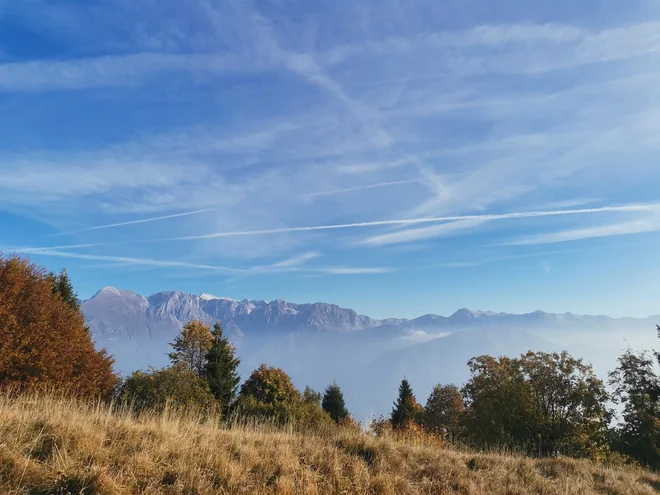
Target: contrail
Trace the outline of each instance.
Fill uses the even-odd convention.
[[[83,229],[65,232],[47,236],[48,237],[57,237],[76,233],[120,227],[130,225],[146,223],[194,215],[205,213],[213,211],[218,211],[216,207],[211,209],[206,209],[198,210],[163,216],[149,218],[125,222],[103,225],[91,227]]]
[[[309,193],[307,197],[314,197],[338,194],[368,189],[385,187],[390,186],[425,182],[435,178],[439,178],[442,176],[431,176],[431,177],[411,179],[378,183],[359,186],[349,188],[332,190]]]
[[[314,226],[281,228],[260,230],[224,232],[193,236],[177,237],[147,241],[152,242],[178,241],[207,239],[227,237],[261,235],[342,229],[358,228],[393,225],[409,225],[464,220],[472,220],[491,221],[513,219],[573,215],[612,212],[648,211],[660,208],[660,204],[654,204],[644,204],[583,209],[523,212],[500,214],[472,215],[433,217],[410,219],[388,220]]]
[[[66,246],[22,248],[27,252],[28,249],[34,250],[51,249],[68,249],[119,245],[182,241],[245,236],[271,235],[285,233],[346,229],[393,225],[408,225],[466,220],[494,221],[512,219],[590,214],[613,212],[651,211],[660,209],[660,203],[650,203],[619,206],[611,206],[596,208],[522,212],[499,214],[469,215],[419,218],[415,219],[397,219],[353,223],[295,227],[288,227],[273,229],[221,232],[202,235],[142,240],[131,240],[105,243],[72,245]]]

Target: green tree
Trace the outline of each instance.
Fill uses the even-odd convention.
[[[58,276],[52,273],[51,273],[53,288],[53,293],[57,294],[73,309],[80,311],[80,303],[78,297],[68,276],[66,269],[63,269]]]
[[[302,395],[302,401],[306,404],[308,404],[320,407],[322,398],[322,394],[319,392],[317,392],[307,385]]]
[[[199,409],[213,411],[217,408],[217,403],[209,388],[208,384],[195,373],[179,363],[168,368],[158,369],[151,369],[147,372],[137,371],[130,375],[122,385],[119,396],[121,401],[134,406],[137,411],[150,410],[162,411],[168,404],[181,409]]]
[[[480,446],[507,446],[541,456],[560,454],[576,457],[600,458],[607,452],[606,437],[607,427],[611,416],[606,407],[608,397],[603,382],[594,375],[592,368],[565,352],[559,353],[529,352],[517,359],[483,356],[469,361],[472,377],[463,391],[469,406],[466,416],[468,430],[473,440]]]
[[[204,373],[207,354],[213,343],[213,337],[209,326],[198,320],[192,320],[184,326],[181,333],[171,345],[174,351],[168,355],[173,364],[178,364],[202,377]]]
[[[235,356],[235,349],[223,332],[219,323],[215,323],[212,332],[211,330],[212,341],[211,345],[205,357],[204,371],[203,375],[209,385],[210,389],[217,401],[223,414],[226,413],[236,397],[240,379],[237,370],[241,360]]]
[[[406,378],[404,378],[399,387],[399,393],[397,401],[394,403],[394,407],[391,414],[391,424],[394,429],[405,428],[409,423],[419,421],[421,412],[424,410],[417,402],[410,384]]]
[[[478,447],[499,446],[517,446],[520,438],[534,435],[527,431],[530,404],[525,382],[519,370],[517,360],[506,357],[495,358],[485,355],[470,360],[468,364],[472,377],[462,390],[468,406],[463,416],[465,430],[469,432],[469,440]]]
[[[424,424],[428,430],[434,433],[441,433],[445,434],[453,441],[459,436],[461,429],[461,421],[464,408],[464,402],[460,391],[458,387],[454,385],[442,385],[438,384],[433,389],[426,403],[424,417]]]
[[[273,405],[283,403],[292,403],[302,399],[300,392],[296,390],[289,376],[281,369],[262,364],[259,368],[255,370],[243,384],[240,390],[239,399],[253,398],[260,403],[269,405]]]
[[[660,469],[660,379],[654,368],[654,360],[646,353],[635,353],[629,349],[619,358],[619,365],[616,370],[610,373],[610,384],[615,387],[614,394],[616,402],[623,405],[622,422],[614,431],[613,445],[616,450],[628,456],[643,465],[656,469]]]
[[[345,406],[344,396],[339,386],[334,382],[326,388],[322,401],[322,407],[338,425],[343,420],[349,416],[349,412]]]
[[[307,386],[303,395],[294,387],[289,376],[283,370],[262,364],[259,368],[254,371],[241,387],[236,404],[236,409],[240,417],[249,418],[266,419],[280,425],[289,425],[306,430],[323,428],[334,425],[332,419],[320,406],[321,395]]]

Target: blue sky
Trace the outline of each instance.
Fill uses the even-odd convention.
[[[638,316],[660,313],[660,18],[660,2],[476,0],[181,1],[0,1],[0,251],[23,254],[55,271],[67,267],[82,298],[109,284],[147,294],[162,290],[179,290],[238,298],[333,302],[375,317],[449,313],[461,307],[516,312],[536,310]]]

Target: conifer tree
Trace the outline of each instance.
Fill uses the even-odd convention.
[[[236,397],[240,378],[237,372],[238,365],[240,364],[240,359],[235,356],[235,348],[224,334],[219,322],[215,324],[211,333],[213,339],[210,348],[206,354],[206,362],[204,368],[204,377],[208,383],[213,394],[218,402],[223,413],[227,411]]]
[[[73,309],[80,311],[80,305],[78,297],[68,276],[66,269],[63,269],[58,276],[51,273],[53,288],[53,293],[57,294]]]
[[[334,382],[326,388],[322,402],[322,407],[331,417],[336,423],[340,423],[341,421],[349,416],[349,411],[346,409],[343,394],[339,386]]]
[[[416,420],[421,407],[417,402],[410,384],[406,378],[404,378],[399,387],[399,395],[397,400],[394,404],[393,410],[391,414],[391,422],[393,428],[403,428],[411,422]]]

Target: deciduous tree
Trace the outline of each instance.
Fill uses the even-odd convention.
[[[70,392],[86,396],[111,397],[119,379],[112,371],[113,361],[105,351],[97,351],[86,329],[82,313],[53,288],[53,279],[48,272],[25,259],[17,257],[0,258],[0,385],[26,389],[38,387],[60,388]]]
[[[480,446],[505,446],[541,456],[559,454],[571,456],[599,458],[606,450],[605,438],[610,415],[606,408],[607,396],[603,382],[595,376],[591,367],[563,352],[557,353],[530,352],[517,359],[482,356],[469,362],[472,377],[462,391],[469,405],[465,415],[466,424],[472,440]]]
[[[425,407],[424,420],[424,424],[428,430],[434,433],[447,435],[452,440],[457,438],[461,430],[460,426],[464,407],[464,402],[460,391],[458,387],[454,385],[442,385],[438,384],[434,388],[428,399]]]
[[[610,374],[610,384],[615,387],[614,397],[617,402],[623,405],[622,422],[615,428],[613,443],[615,449],[635,460],[641,464],[656,469],[660,469],[660,378],[654,368],[654,360],[646,353],[635,353],[630,349],[619,358],[619,367]]]
[[[192,320],[184,326],[181,333],[171,345],[174,351],[168,355],[173,364],[178,364],[195,373],[199,376],[203,376],[207,354],[213,343],[213,337],[209,326],[198,320]]]

